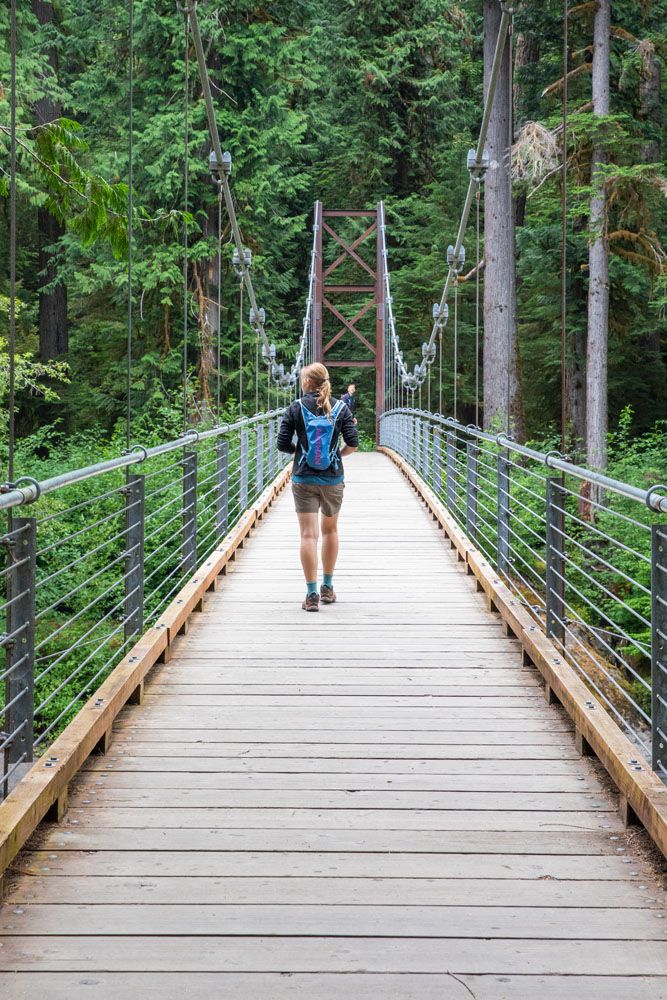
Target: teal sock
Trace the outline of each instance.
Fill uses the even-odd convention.
[[[312,582],[307,582],[307,596],[309,596],[318,593],[317,580]]]
[[[323,583],[325,587],[332,588],[333,586],[333,574],[323,574]]]

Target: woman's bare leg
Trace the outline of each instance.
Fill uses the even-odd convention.
[[[306,582],[309,583],[317,580],[318,557],[317,546],[319,534],[318,519],[318,513],[298,513],[298,517],[301,538],[300,543],[300,558]]]
[[[322,515],[321,520],[322,542],[322,561],[323,573],[329,576],[333,576],[339,549],[339,541],[337,528],[338,514],[331,517],[326,517]]]

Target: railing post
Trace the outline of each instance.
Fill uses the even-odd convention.
[[[257,497],[262,492],[264,481],[264,429],[263,424],[259,423],[255,426],[256,436],[256,475],[255,484]]]
[[[275,465],[275,453],[276,449],[275,444],[276,434],[274,421],[269,418],[267,429],[267,451],[268,477],[269,483],[274,479],[276,474]]]
[[[229,514],[229,443],[227,437],[217,439],[215,446],[216,456],[216,528],[218,540],[227,533]]]
[[[456,433],[452,431],[447,431],[446,436],[446,507],[453,513],[455,513],[456,505]]]
[[[564,596],[564,532],[565,528],[564,507],[565,495],[563,489],[563,481],[561,477],[546,477],[546,636],[556,639],[561,645],[564,640],[564,619],[565,615]]]
[[[413,437],[413,459],[412,464],[416,471],[421,472],[421,443],[422,439],[421,426],[421,420],[418,416],[414,418]]]
[[[433,483],[436,494],[440,495],[442,487],[442,433],[440,427],[436,425],[433,431]]]
[[[478,513],[478,446],[474,440],[468,440],[466,447],[466,532],[471,539],[477,540]]]
[[[651,580],[652,608],[651,614],[652,638],[652,768],[667,783],[667,523],[652,525],[652,547]]]
[[[248,430],[247,426],[243,426],[240,431],[239,479],[240,488],[239,491],[239,506],[241,512],[245,511],[248,505]]]
[[[126,553],[125,560],[126,576],[125,574],[124,633],[126,639],[143,632],[144,622],[144,554],[145,480],[142,474],[128,472],[126,477],[125,502]]]
[[[428,419],[422,419],[422,467],[421,474],[423,479],[428,483],[429,479],[430,465],[431,428]]]
[[[196,538],[197,528],[197,453],[193,451],[184,453],[183,478],[182,516],[182,547],[183,573],[190,576],[195,572],[197,564],[197,542]]]
[[[507,450],[503,449],[498,453],[497,462],[497,549],[496,560],[498,572],[507,576],[510,568],[510,496],[511,486],[509,456]]]
[[[32,518],[11,518],[11,526],[5,541],[9,551],[9,572],[7,580],[7,596],[9,603],[7,615],[7,645],[4,716],[7,735],[1,738],[8,741],[4,749],[4,795],[9,791],[9,776],[23,763],[30,763],[33,759],[34,720],[35,590],[36,540],[36,520]]]

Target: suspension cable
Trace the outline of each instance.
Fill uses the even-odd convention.
[[[454,279],[454,313],[453,336],[453,411],[454,419],[458,420],[458,311],[459,281],[458,274]]]
[[[17,23],[16,0],[11,0],[10,9],[10,235],[9,258],[9,284],[10,288],[8,349],[9,353],[9,410],[8,479],[11,484],[14,476],[16,367],[15,351],[16,347],[16,253],[17,197],[16,184],[17,162],[16,126],[17,82],[16,66],[17,56]]]
[[[184,12],[184,31],[185,43],[184,66],[184,163],[183,170],[184,190],[183,255],[183,376],[183,431],[187,431],[188,419],[187,394],[188,368],[188,239],[187,216],[189,205],[189,23],[187,7]]]
[[[131,437],[132,395],[132,346],[133,320],[132,297],[133,231],[133,115],[134,93],[134,0],[129,0],[128,103],[129,107],[128,120],[128,219],[127,227],[128,247],[127,274],[127,380],[126,393],[127,397],[126,428],[126,447],[130,449]]]
[[[240,281],[239,286],[239,414],[241,417],[243,410],[243,292],[244,288],[243,281]]]
[[[568,0],[564,0],[563,27],[563,51],[562,55],[563,67],[562,114],[562,167],[561,190],[561,450],[564,455],[566,451],[567,423],[566,375],[566,333],[567,311],[567,247],[566,243],[567,229],[567,167],[568,147],[567,120],[568,86],[568,54],[569,8]]]
[[[475,275],[476,284],[475,291],[475,425],[480,427],[479,418],[479,403],[480,395],[479,390],[480,362],[480,193],[480,184],[478,180],[476,191],[476,252]]]
[[[513,217],[514,209],[512,193],[513,188],[512,179],[513,116],[513,26],[510,22],[507,35],[508,81],[508,142],[507,161],[508,183],[509,190],[508,203],[509,218],[508,223],[509,232],[513,232]],[[514,344],[515,304],[512,300],[512,289],[508,287],[507,330],[507,340],[506,347],[507,361],[506,384],[506,434],[511,435],[511,405],[512,397],[511,388],[513,368]]]
[[[218,182],[217,242],[217,302],[216,323],[217,345],[217,380],[216,384],[217,410],[217,420],[220,421],[221,407],[221,321],[222,299],[222,191],[221,186]]]

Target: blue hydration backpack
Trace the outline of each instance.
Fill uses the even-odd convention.
[[[322,470],[328,469],[332,464],[337,445],[337,439],[335,435],[336,418],[344,405],[343,400],[338,400],[331,410],[331,416],[319,415],[311,411],[300,401],[308,444],[307,451],[302,445],[302,451],[308,465],[313,469]]]

